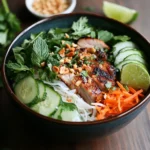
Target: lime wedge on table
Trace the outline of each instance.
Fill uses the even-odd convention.
[[[134,63],[129,63],[125,65],[124,65],[121,71],[121,83],[124,84],[128,85],[136,89],[144,89],[142,90],[147,91],[148,87],[149,89],[150,81],[150,77],[148,72],[142,64],[141,65]]]
[[[110,18],[114,19],[123,23],[128,23],[133,21],[137,18],[138,14],[136,10],[125,7],[111,2],[104,1],[103,4],[103,11],[106,16]]]

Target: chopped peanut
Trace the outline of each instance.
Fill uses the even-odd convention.
[[[70,63],[72,61],[66,57],[64,60],[64,63]]]
[[[64,59],[61,59],[60,62],[60,64],[63,64],[64,63]]]
[[[75,63],[73,66],[74,69],[77,69],[77,65]]]
[[[82,82],[83,81],[79,80],[74,84],[77,86],[79,86]]]
[[[99,66],[102,70],[103,67],[102,64],[99,64]]]
[[[69,50],[71,48],[69,44],[66,44],[66,46]]]
[[[65,56],[65,48],[62,48],[59,52],[60,56],[63,57]]]
[[[72,47],[77,47],[78,45],[74,43],[72,43]]]
[[[82,72],[82,67],[79,67],[78,70],[80,72]]]
[[[95,53],[96,51],[96,49],[94,48],[87,48],[87,51],[90,53]]]
[[[68,74],[69,73],[69,69],[64,66],[63,66],[61,67],[60,68],[60,72],[58,73],[63,74]]]
[[[52,14],[57,14],[62,12],[66,10],[69,6],[69,1],[67,0],[34,0],[32,6],[34,10],[41,14],[47,14],[45,15]]]
[[[92,79],[90,78],[88,78],[88,83],[91,84],[92,83]]]
[[[65,34],[65,37],[68,38],[69,38],[69,36],[66,32]]]
[[[75,52],[73,51],[70,52],[66,54],[67,57],[71,57],[74,56]]]
[[[71,51],[75,51],[75,48],[73,47],[70,48]]]
[[[74,69],[70,69],[70,72],[73,73],[75,72]]]
[[[84,69],[88,66],[86,64],[83,64],[82,68]]]
[[[60,42],[63,44],[65,44],[65,41],[63,40]]]
[[[41,67],[45,67],[46,63],[47,62],[42,62],[41,65]]]
[[[54,72],[58,73],[59,71],[59,67],[55,66],[52,67]]]

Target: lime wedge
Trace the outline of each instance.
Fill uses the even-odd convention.
[[[144,89],[142,90],[147,91],[150,85],[150,77],[148,72],[142,64],[141,65],[134,63],[129,63],[125,65],[124,65],[121,72],[121,83],[132,87],[136,89],[136,90],[140,89]]]
[[[114,19],[123,23],[130,23],[137,19],[138,14],[136,10],[125,7],[111,2],[104,1],[103,4],[103,11],[106,16],[110,18]]]

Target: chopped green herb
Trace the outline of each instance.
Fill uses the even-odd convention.
[[[105,85],[107,89],[110,89],[112,87],[112,83],[109,81],[107,81],[107,83]]]
[[[40,37],[38,37],[35,41],[33,45],[33,50],[31,56],[31,60],[34,66],[35,65],[40,67],[41,62],[46,61],[49,55],[49,51],[48,46],[45,40],[44,40]]]
[[[82,75],[80,76],[87,77],[89,76],[87,71],[83,70],[80,74]]]
[[[74,32],[73,31],[72,35],[79,36],[79,37],[84,36],[90,33],[91,32],[91,28],[87,26],[88,19],[85,17],[81,17],[78,21],[73,23],[72,28],[72,29]]]
[[[29,71],[30,70],[27,66],[15,63],[9,62],[8,62],[6,66],[14,72],[17,73],[23,71]]]
[[[58,60],[51,56],[49,56],[47,62],[48,64],[52,64],[52,66],[59,66],[60,64],[59,60]]]

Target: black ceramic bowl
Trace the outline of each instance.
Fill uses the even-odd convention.
[[[117,34],[124,35],[124,34],[130,36],[132,39],[140,48],[144,52],[146,56],[150,58],[150,45],[148,41],[140,34],[129,26],[123,24],[113,20],[94,14],[80,13],[76,13],[74,14],[62,15],[51,17],[51,18],[40,21],[34,24],[25,30],[19,35],[16,38],[12,43],[9,48],[5,56],[2,68],[2,73],[4,84],[6,89],[13,101],[14,102],[19,106],[20,110],[23,110],[27,115],[28,113],[28,118],[32,118],[33,122],[38,126],[39,130],[49,132],[48,134],[55,135],[59,133],[59,137],[61,136],[65,136],[65,138],[68,134],[68,137],[73,136],[74,138],[85,137],[101,136],[111,133],[118,130],[122,127],[126,125],[136,117],[145,107],[148,104],[150,96],[150,90],[147,92],[145,98],[137,105],[133,108],[122,114],[115,117],[104,120],[99,121],[87,122],[66,122],[57,120],[43,116],[33,111],[19,101],[18,99],[11,88],[11,86],[7,77],[5,64],[7,63],[12,52],[12,48],[16,46],[22,44],[23,40],[29,38],[30,34],[33,33],[37,33],[44,30],[45,31],[50,30],[48,29],[56,27],[63,28],[70,27],[72,23],[78,19],[82,16],[84,16],[88,17],[89,22],[91,25],[100,27],[106,30],[112,31],[112,32]],[[148,64],[150,64],[150,59],[148,59]]]

